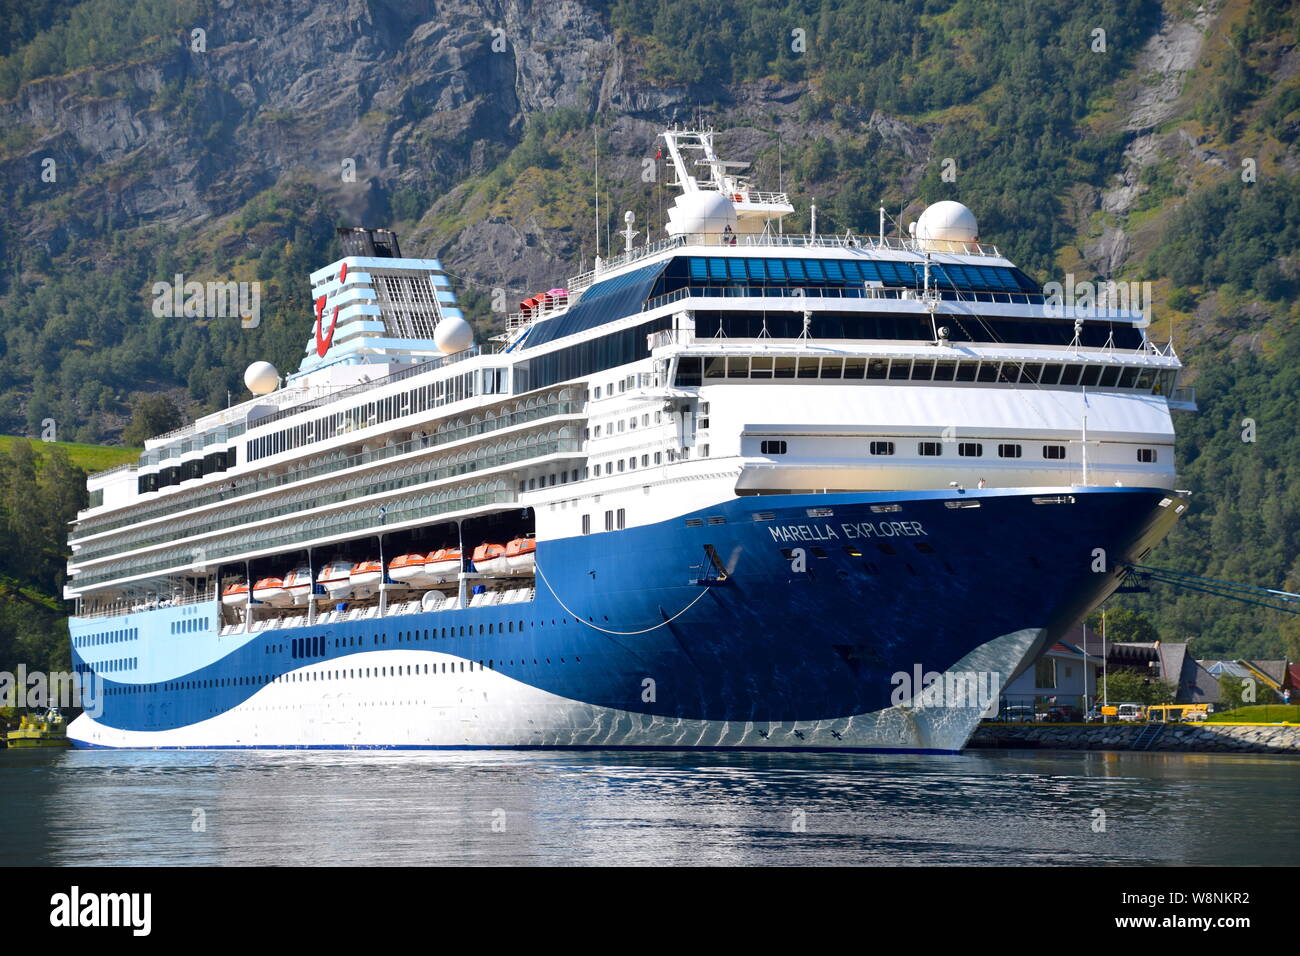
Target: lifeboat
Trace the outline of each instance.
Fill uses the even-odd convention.
[[[440,584],[455,580],[460,572],[462,564],[462,558],[460,550],[456,548],[443,548],[428,554],[423,571],[423,579],[425,584]]]
[[[275,606],[280,606],[290,603],[293,599],[285,587],[283,579],[279,577],[266,577],[256,581],[253,587],[252,596],[255,601]]]
[[[350,571],[350,581],[355,596],[359,598],[367,597],[377,592],[383,577],[383,565],[377,560],[363,560],[353,565]]]
[[[388,569],[389,576],[394,582],[409,586],[418,586],[424,576],[426,560],[426,555],[419,553],[411,553],[397,556],[389,562]]]
[[[481,573],[497,573],[508,572],[509,566],[504,544],[484,543],[476,547],[472,556],[475,569]]]
[[[284,588],[289,594],[294,604],[305,604],[311,595],[313,582],[310,568],[303,566],[292,570],[283,580]]]
[[[231,606],[244,605],[248,599],[248,585],[246,581],[238,581],[227,586],[222,593],[222,605]]]
[[[326,563],[317,576],[316,583],[322,586],[326,594],[328,600],[341,600],[350,597],[353,592],[353,586],[351,580],[352,563],[341,559],[335,558]]]
[[[514,573],[531,573],[535,566],[535,555],[536,541],[531,535],[513,539],[506,546],[505,556],[510,571]]]

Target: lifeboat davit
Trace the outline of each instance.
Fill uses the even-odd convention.
[[[505,545],[485,542],[476,547],[472,556],[475,569],[481,573],[499,573],[508,572],[509,568]]]
[[[342,600],[351,596],[353,592],[353,586],[351,580],[352,563],[341,559],[336,558],[326,563],[317,576],[316,583],[322,586],[329,600]]]
[[[388,569],[389,576],[394,582],[409,586],[419,586],[425,574],[426,555],[421,553],[410,553],[397,556],[389,562]]]
[[[292,570],[283,580],[285,590],[289,593],[294,604],[305,604],[311,595],[313,582],[311,571],[306,565]]]
[[[292,598],[289,592],[285,589],[283,579],[279,577],[266,577],[256,581],[253,588],[252,595],[254,600],[260,602],[274,606],[282,606],[291,602]]]
[[[358,598],[364,598],[376,593],[383,577],[383,565],[377,560],[363,560],[353,565],[350,571],[350,580],[354,595]]]
[[[424,584],[429,585],[443,584],[456,579],[462,568],[462,556],[460,550],[456,548],[443,548],[428,554],[423,570]]]
[[[506,546],[506,559],[510,571],[517,573],[531,573],[535,566],[535,558],[536,540],[531,535],[512,539]]]
[[[228,606],[235,606],[247,603],[248,597],[248,585],[246,581],[240,581],[229,585],[222,591],[222,604]]]

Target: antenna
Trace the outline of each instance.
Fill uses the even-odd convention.
[[[780,129],[777,130],[778,150],[778,191],[784,194],[782,155],[782,142]],[[778,235],[783,235],[783,220],[778,218]]]
[[[599,260],[600,250],[600,226],[599,181],[599,149],[598,128],[594,126],[593,131],[594,150],[595,208],[595,228],[596,250],[596,259]]]
[[[632,228],[635,221],[635,215],[630,209],[624,213],[625,228],[622,233],[625,244],[625,252],[630,254],[633,250],[633,239],[640,233]]]

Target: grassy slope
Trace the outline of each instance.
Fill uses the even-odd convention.
[[[56,442],[47,443],[13,436],[0,436],[0,452],[7,453],[15,441],[27,440],[31,443],[38,457],[42,454],[42,448],[48,445],[61,448],[67,452],[73,464],[89,472],[99,471],[137,460],[142,449],[76,443]]]

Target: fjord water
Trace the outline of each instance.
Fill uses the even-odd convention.
[[[973,752],[959,756],[612,752],[236,752],[0,751],[0,862],[6,865],[471,864],[811,865],[1295,864],[1300,843],[1300,760],[1282,757],[1125,753]]]

